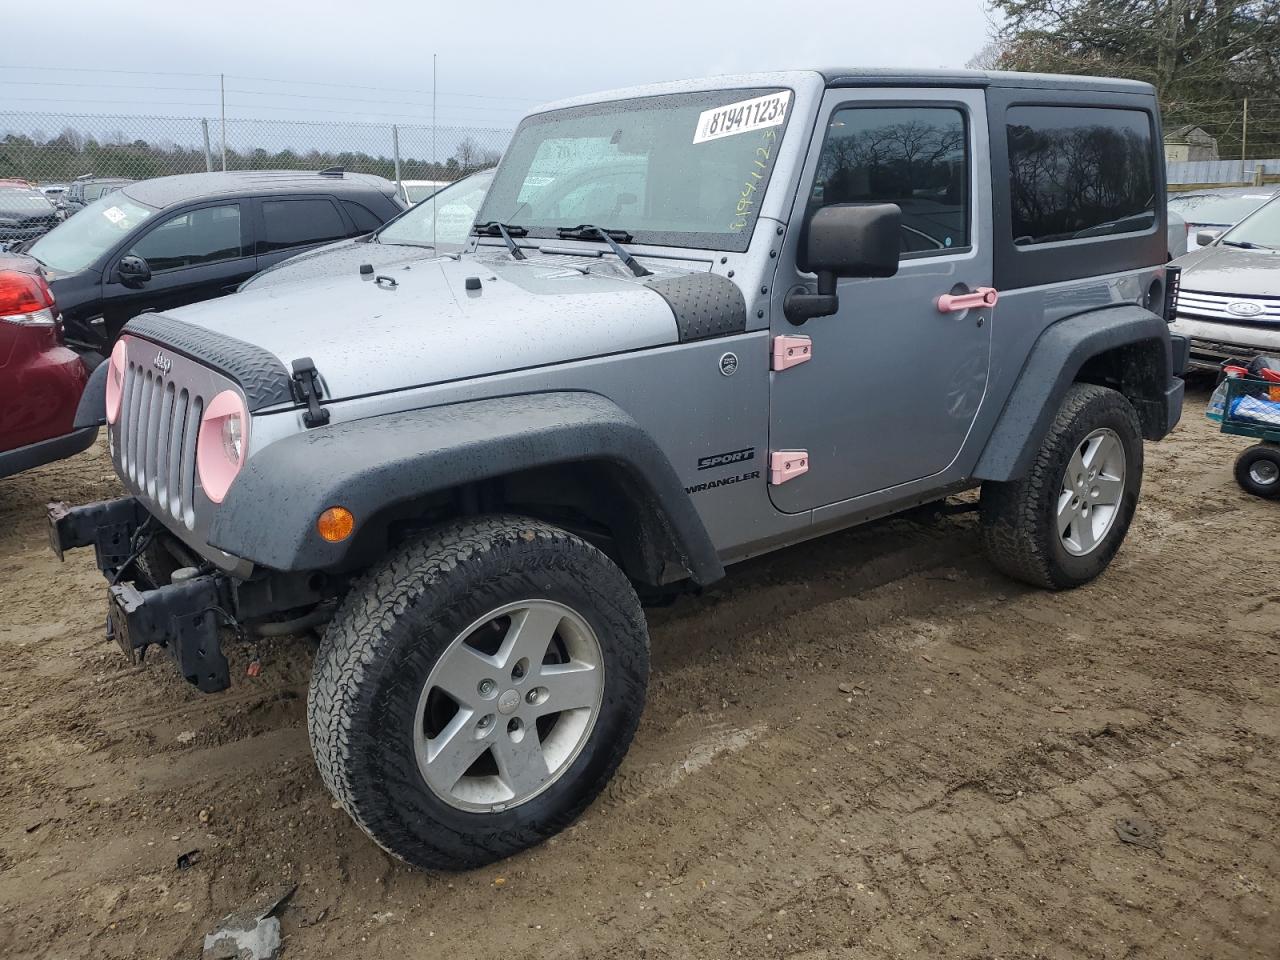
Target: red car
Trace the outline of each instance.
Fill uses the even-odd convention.
[[[62,323],[50,287],[29,259],[0,256],[0,478],[86,450],[96,437],[97,424],[75,427],[76,413],[89,376],[87,368],[79,356],[64,345]]]

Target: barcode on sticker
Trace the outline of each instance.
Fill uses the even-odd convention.
[[[791,91],[781,92],[734,103],[702,112],[699,117],[693,140],[695,144],[780,125],[785,122]]]

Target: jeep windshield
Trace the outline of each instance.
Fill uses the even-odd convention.
[[[566,225],[597,224],[629,234],[639,244],[746,251],[793,103],[791,90],[739,89],[667,95],[578,106],[534,115],[522,121],[498,169],[477,220],[526,228],[529,237],[555,239]]]
[[[152,208],[135,202],[122,193],[109,193],[90,204],[77,214],[38,239],[26,252],[48,268],[58,273],[68,274],[84,269],[126,237],[140,224],[157,212]]]

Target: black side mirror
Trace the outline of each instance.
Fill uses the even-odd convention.
[[[868,278],[893,276],[898,270],[900,248],[901,210],[897,204],[835,204],[822,207],[812,215],[801,241],[797,261],[800,270],[818,274],[818,294],[794,293],[787,296],[784,306],[785,315],[792,324],[800,325],[812,318],[834,314],[838,308],[836,278]]]
[[[120,281],[124,286],[136,289],[141,287],[153,277],[149,266],[145,259],[136,255],[130,254],[121,258],[117,267],[117,271]]]

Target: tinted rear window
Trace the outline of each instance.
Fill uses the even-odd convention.
[[[329,199],[291,199],[287,200],[264,200],[262,204],[264,233],[261,250],[265,252],[273,250],[332,241],[346,237],[350,233],[334,204]]]
[[[1082,238],[1149,231],[1155,224],[1155,160],[1150,115],[1138,110],[1060,106],[1023,106],[1010,108],[1007,115],[1013,243],[1027,245]]]
[[[362,233],[372,232],[382,225],[382,220],[361,204],[354,201],[344,200],[342,202],[349,216],[355,225],[356,229]]]

